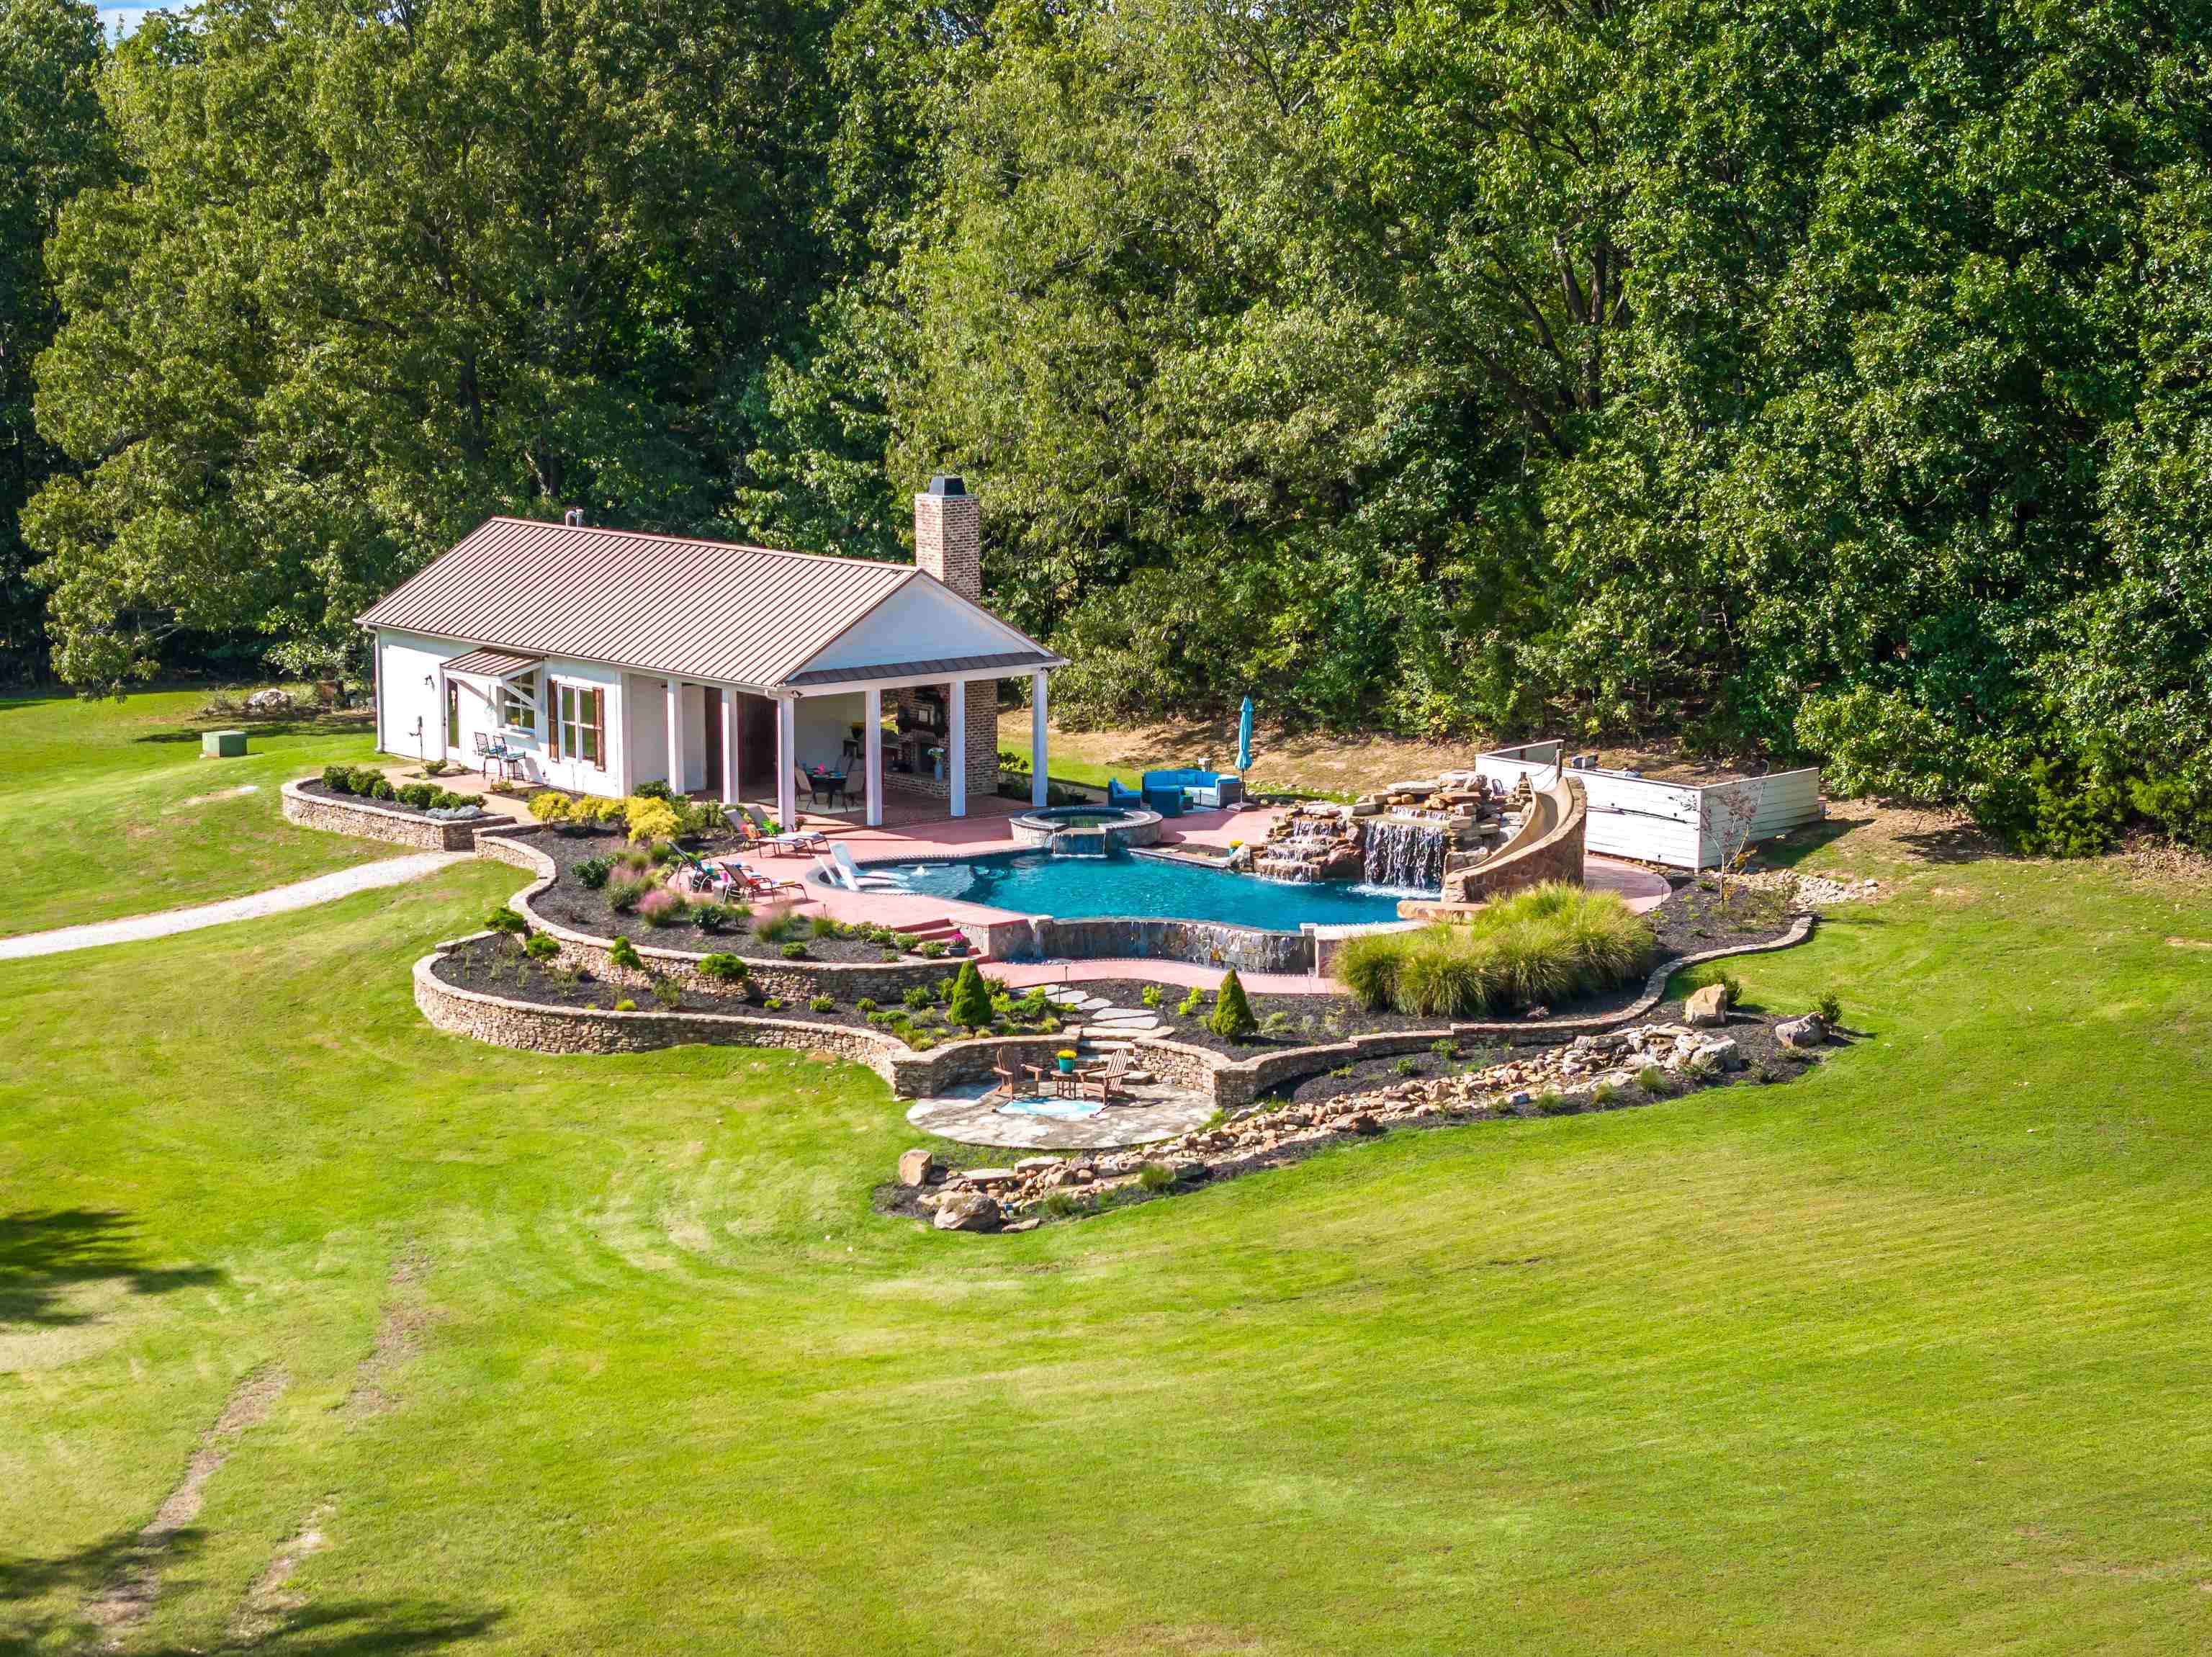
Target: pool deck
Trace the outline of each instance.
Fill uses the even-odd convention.
[[[901,812],[903,820],[873,828],[848,818],[806,813],[804,825],[820,830],[860,863],[975,856],[1023,850],[1011,832],[1010,819],[1030,809],[1024,803],[995,798],[976,802],[977,813],[962,820]],[[1004,919],[1009,911],[947,899],[887,892],[852,892],[809,881],[807,899],[793,905],[803,912],[895,927]],[[1121,959],[992,964],[992,976],[1017,989],[1064,982],[1144,979],[1184,986],[1215,987],[1223,975],[1219,968],[1157,959]],[[1158,846],[1226,846],[1263,840],[1281,808],[1195,812],[1165,822]],[[1637,913],[1656,907],[1672,890],[1663,876],[1634,864],[1590,856],[1585,859],[1584,880],[1591,888],[1617,892]],[[1273,994],[1331,994],[1336,988],[1330,981],[1304,974],[1241,974],[1248,991]],[[802,879],[821,860],[813,854],[756,854],[741,860],[759,874]]]

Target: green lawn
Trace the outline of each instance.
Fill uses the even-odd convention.
[[[197,717],[211,692],[205,689],[134,693],[125,703],[86,703],[64,696],[0,699],[0,834],[12,851],[0,864],[0,936],[233,897],[396,852],[395,848],[295,828],[281,819],[278,787],[332,760],[366,758],[374,745],[370,728],[358,718],[251,725],[251,753],[242,759],[201,760],[199,732],[241,721]]]
[[[1882,862],[1898,895],[1829,924],[1807,949],[1737,965],[1754,996],[1785,1007],[1838,984],[1859,1042],[1798,1084],[1717,1091],[1632,1112],[1395,1136],[1194,1195],[1012,1239],[939,1235],[872,1215],[868,1191],[914,1136],[874,1076],[799,1057],[702,1050],[624,1058],[536,1058],[434,1033],[410,1005],[407,965],[521,878],[484,864],[309,913],[0,969],[10,1021],[0,1098],[0,1651],[80,1649],[80,1622],[245,1377],[285,1378],[264,1421],[234,1435],[126,1651],[222,1650],[273,1624],[256,1650],[1060,1654],[2188,1652],[2212,1639],[2204,1376],[2212,1355],[2212,1093],[2198,1031],[2212,956],[2165,940],[2212,937],[2212,899],[2130,883],[2118,868]],[[1815,860],[1876,868],[1850,838]],[[289,1581],[256,1588],[274,1556],[294,1551]]]

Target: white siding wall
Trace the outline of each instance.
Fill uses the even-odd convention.
[[[916,581],[901,588],[805,663],[803,668],[810,670],[936,660],[979,655],[996,655],[1033,648],[1019,633],[963,603],[939,586]]]
[[[638,784],[651,781],[672,782],[668,777],[665,684],[664,679],[624,674],[621,685],[622,698],[629,713],[621,727],[629,746],[629,787],[634,789]]]
[[[437,758],[442,748],[442,710],[434,681],[439,664],[467,648],[416,636],[380,630],[377,634],[379,704],[377,737],[378,750],[395,756],[420,759]]]

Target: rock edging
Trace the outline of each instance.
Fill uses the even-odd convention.
[[[472,819],[440,819],[392,808],[374,801],[306,794],[302,779],[284,783],[280,789],[282,813],[287,820],[301,826],[430,850],[467,851],[477,847],[479,835],[519,826],[496,813]]]

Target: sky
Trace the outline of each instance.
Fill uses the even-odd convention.
[[[145,13],[155,9],[155,0],[140,0],[139,3],[129,3],[100,7],[99,15],[103,25],[112,38],[118,33],[128,34],[134,28]],[[170,0],[161,0],[161,3],[167,3]]]

